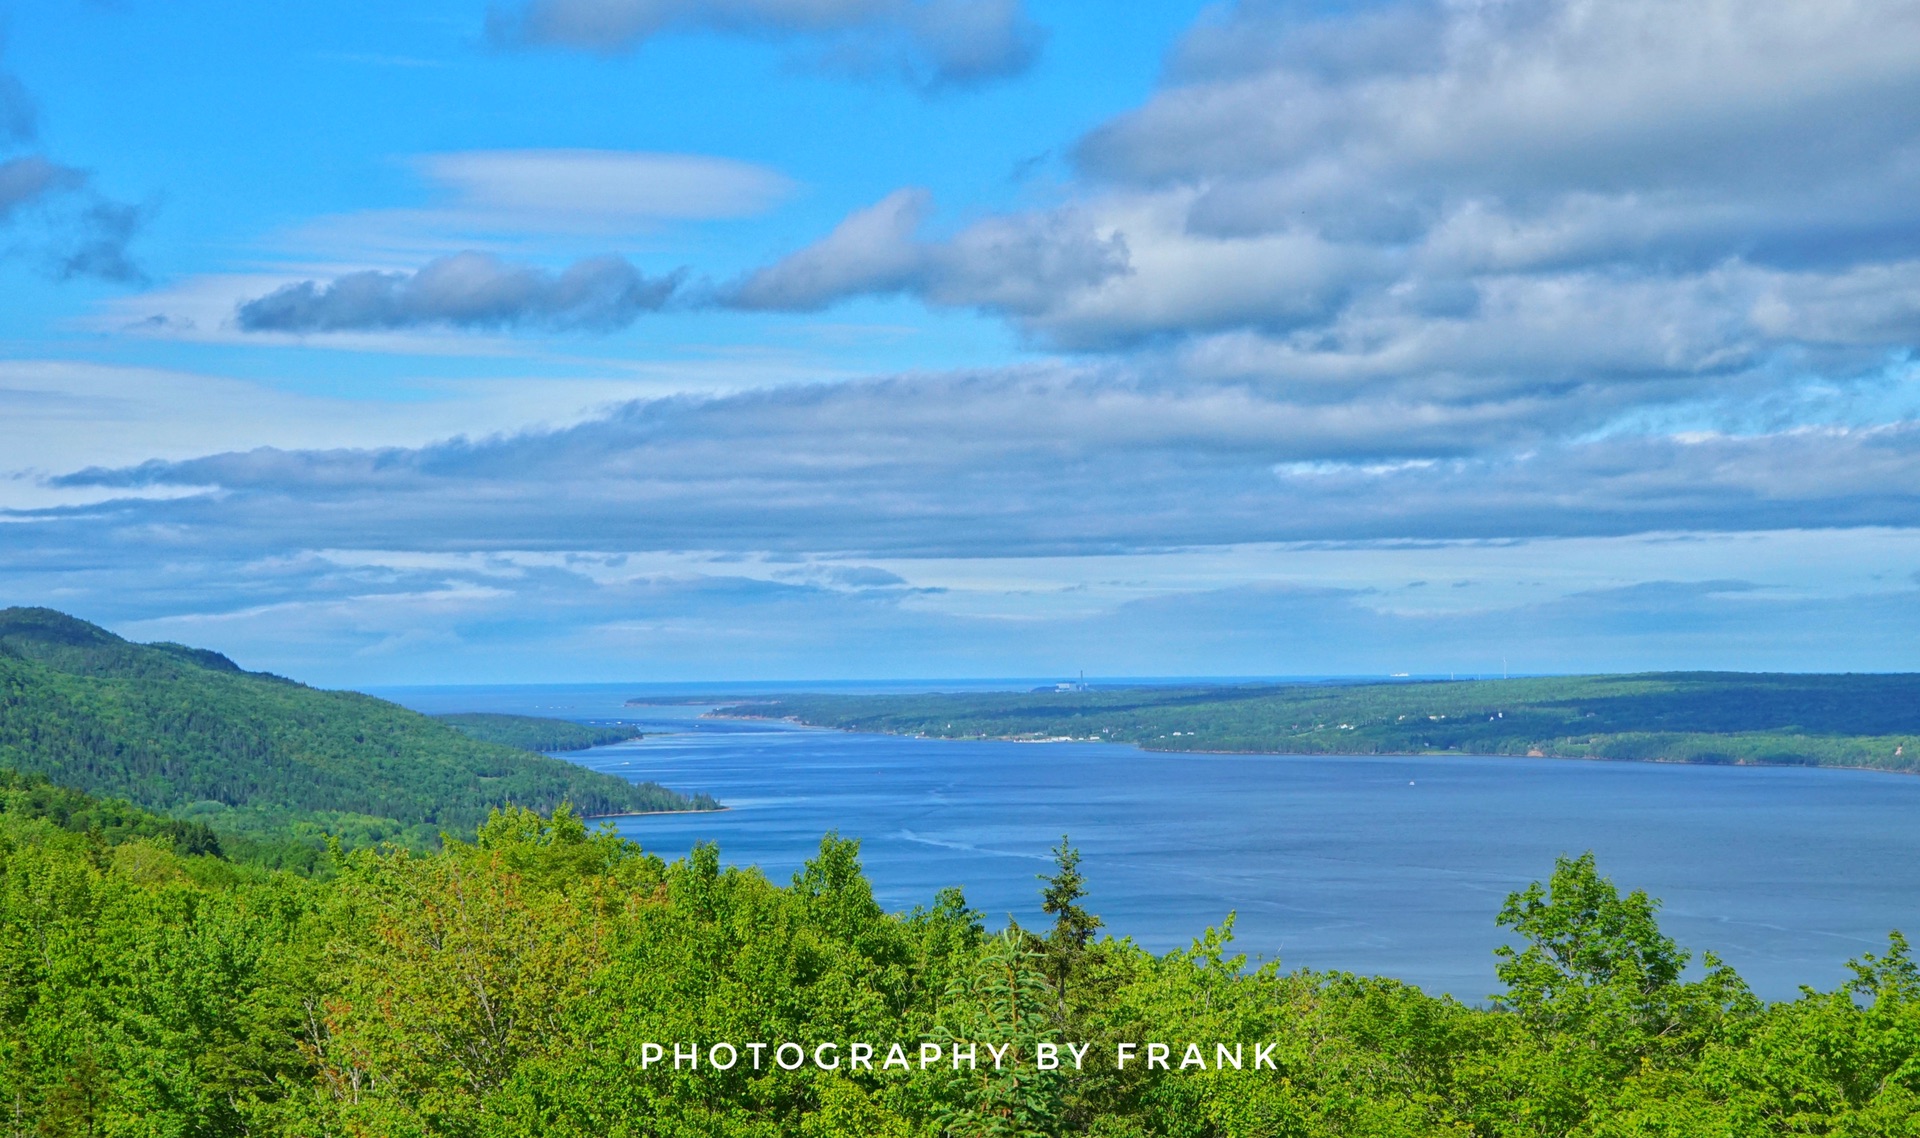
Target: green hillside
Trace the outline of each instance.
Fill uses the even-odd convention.
[[[0,609],[0,766],[43,775],[57,783],[206,824],[222,834],[301,838],[311,844],[325,831],[353,846],[386,839],[426,848],[444,831],[470,834],[495,807],[511,803],[548,810],[566,801],[585,814],[712,808],[709,797],[689,798],[652,784],[636,784],[515,748],[482,742],[423,715],[359,693],[317,690],[280,677],[244,671],[219,654],[172,644],[138,645],[52,609]]]
[[[621,742],[642,737],[639,730],[628,725],[586,724],[548,718],[492,713],[451,713],[432,716],[471,738],[534,752],[572,751]]]
[[[1461,753],[1695,762],[1850,766],[1905,771],[1920,770],[1920,675],[1809,675],[1699,672],[1448,682],[1260,685],[900,696],[790,696],[722,709],[720,715],[777,717],[843,729],[957,738],[1072,739],[1129,742],[1154,750],[1318,754]]]

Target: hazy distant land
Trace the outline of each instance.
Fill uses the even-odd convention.
[[[947,738],[1120,742],[1163,751],[1310,754],[1473,754],[1703,763],[1858,767],[1899,771],[1920,770],[1920,675],[1673,672],[1450,682],[1306,683],[913,695],[785,695],[721,708],[714,714],[742,718],[779,718],[814,726]]]

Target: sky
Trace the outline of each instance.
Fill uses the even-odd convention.
[[[51,605],[140,640],[178,640],[321,684],[1541,673],[1657,669],[1920,671],[1920,0],[1261,0],[1119,4],[1074,0],[95,0],[0,5],[0,604]]]

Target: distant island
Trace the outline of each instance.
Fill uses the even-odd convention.
[[[1853,767],[1908,772],[1920,769],[1920,675],[1670,672],[1499,680],[1134,687],[924,695],[796,695],[771,697],[716,709],[716,717],[776,719],[847,730],[960,739],[1121,742],[1160,751],[1345,755],[1402,754],[1469,754],[1696,763]]]

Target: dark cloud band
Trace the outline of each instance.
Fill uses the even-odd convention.
[[[656,36],[679,31],[703,30],[817,45],[826,64],[856,71],[893,70],[924,86],[964,85],[1016,75],[1028,69],[1036,58],[1045,35],[1026,13],[1022,0],[530,0],[517,7],[495,9],[488,23],[495,38],[509,43],[557,46],[604,52],[624,51]]]
[[[606,332],[619,329],[666,304],[683,278],[678,273],[650,279],[620,257],[606,256],[579,261],[557,274],[530,267],[509,265],[490,255],[469,252],[436,259],[413,273],[367,271],[348,274],[324,284],[313,280],[292,284],[238,306],[235,319],[242,330],[255,332],[312,333],[383,331],[436,326],[473,329],[526,328]]]

